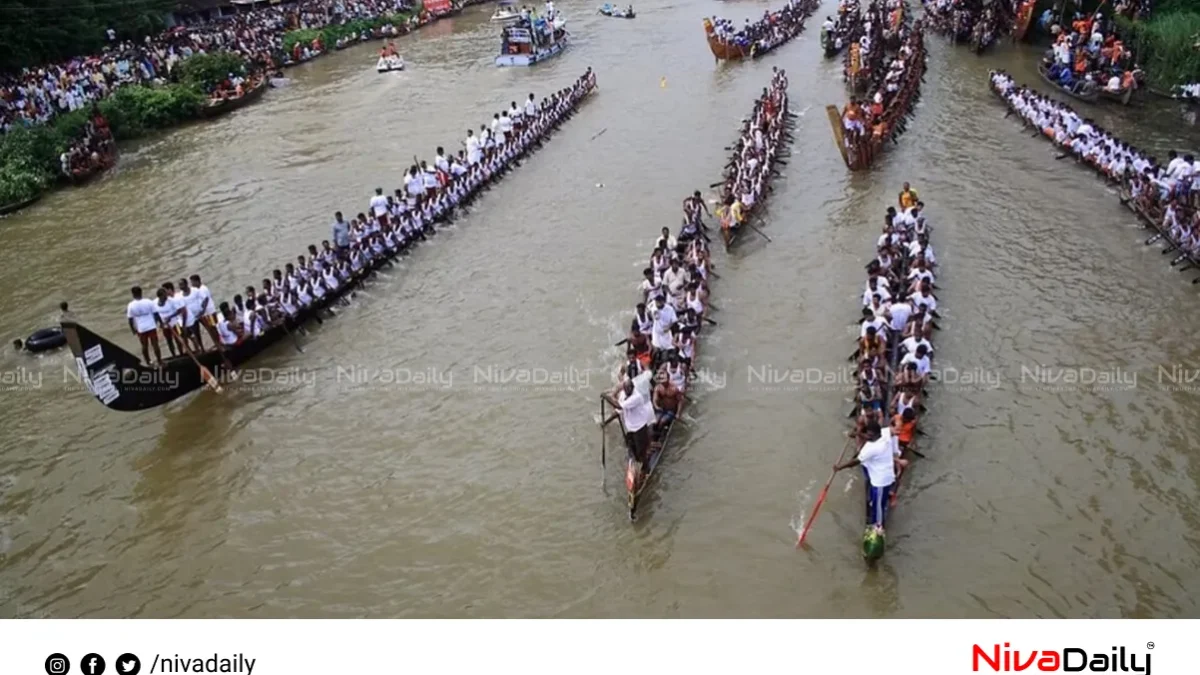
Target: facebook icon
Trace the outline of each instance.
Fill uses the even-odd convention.
[[[85,675],[103,675],[106,665],[103,657],[95,653],[89,653],[83,657],[80,663],[81,669]]]

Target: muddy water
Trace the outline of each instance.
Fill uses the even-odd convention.
[[[79,389],[66,353],[34,359],[5,354],[0,421],[0,615],[21,617],[762,616],[1196,616],[1200,467],[1194,424],[1198,394],[1161,388],[1158,367],[1198,368],[1194,287],[1171,267],[1108,189],[1008,119],[985,85],[991,66],[1032,75],[1033,51],[1005,49],[982,59],[935,41],[924,96],[909,131],[870,174],[849,176],[832,143],[823,105],[844,100],[837,63],[822,60],[816,28],[758,63],[714,65],[701,34],[700,17],[719,11],[739,20],[767,5],[691,1],[641,8],[636,22],[599,18],[586,3],[565,2],[576,41],[564,55],[528,71],[492,67],[495,37],[486,6],[399,41],[410,70],[378,76],[372,47],[352,48],[291,71],[294,84],[235,114],[126,147],[118,170],[85,189],[61,192],[0,225],[0,311],[9,340],[55,320],[57,302],[68,298],[81,321],[133,349],[121,315],[128,287],[199,271],[223,298],[327,235],[333,210],[362,211],[375,186],[392,188],[415,152],[426,159],[511,101],[562,86],[592,65],[602,88],[545,148],[484,197],[472,212],[386,273],[340,314],[302,338],[305,354],[280,344],[257,363],[256,381],[140,414],[110,413]],[[608,385],[646,251],[660,226],[676,226],[682,196],[716,180],[735,127],[774,66],[788,68],[798,120],[791,161],[771,198],[763,230],[775,241],[749,240],[731,255],[717,253],[716,328],[702,340],[700,362],[709,375],[637,525],[626,522],[615,463],[601,490],[597,393]],[[876,571],[865,572],[858,556],[861,480],[841,475],[803,554],[791,545],[841,445],[846,393],[834,385],[850,345],[858,294],[882,213],[908,179],[928,202],[941,269],[942,331],[934,338],[945,380],[932,393],[924,452],[894,516],[889,555]],[[1170,110],[1103,112],[1102,121],[1157,149],[1194,142]],[[1111,386],[1062,384],[1085,369],[1110,374]]]

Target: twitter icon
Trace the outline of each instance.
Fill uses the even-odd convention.
[[[136,675],[140,672],[141,664],[139,659],[135,654],[129,653],[124,653],[116,660],[116,671],[117,675]]]

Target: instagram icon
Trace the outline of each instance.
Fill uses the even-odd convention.
[[[66,675],[70,669],[70,662],[65,655],[58,653],[53,653],[45,659],[45,670],[48,675]]]

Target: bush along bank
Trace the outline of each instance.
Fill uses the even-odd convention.
[[[408,26],[414,15],[408,13],[399,13],[370,20],[364,19],[354,20],[341,25],[330,25],[320,29],[302,29],[290,31],[283,36],[283,51],[290,53],[296,45],[311,46],[314,40],[319,39],[325,50],[332,49],[341,38],[357,39],[363,32],[372,32],[389,24],[395,27],[403,34],[414,27]]]
[[[97,103],[96,107],[107,122],[115,140],[132,140],[156,130],[168,128],[190,120],[197,119],[210,91],[231,74],[245,75],[246,64],[243,58],[233,53],[199,54],[181,63],[172,74],[177,82],[159,86],[131,85],[118,88],[111,95]],[[63,175],[60,156],[81,138],[92,109],[86,108],[58,116],[48,124],[14,131],[0,138],[0,210],[31,200],[67,177]]]
[[[1123,38],[1129,44],[1146,74],[1148,83],[1156,89],[1168,91],[1174,86],[1200,81],[1200,52],[1195,47],[1196,37],[1200,32],[1200,13],[1189,11],[1179,11],[1154,15],[1148,20],[1131,21],[1123,17],[1118,17],[1118,25]]]
[[[0,138],[0,209],[33,199],[66,178],[61,171],[60,156],[79,139],[90,114],[91,109],[81,109],[55,118],[50,124],[24,129],[16,129]],[[124,86],[98,104],[99,111],[107,120],[115,138],[119,140],[135,139],[155,130],[167,128],[198,117],[206,98],[197,85],[181,83],[155,87],[141,86]]]

